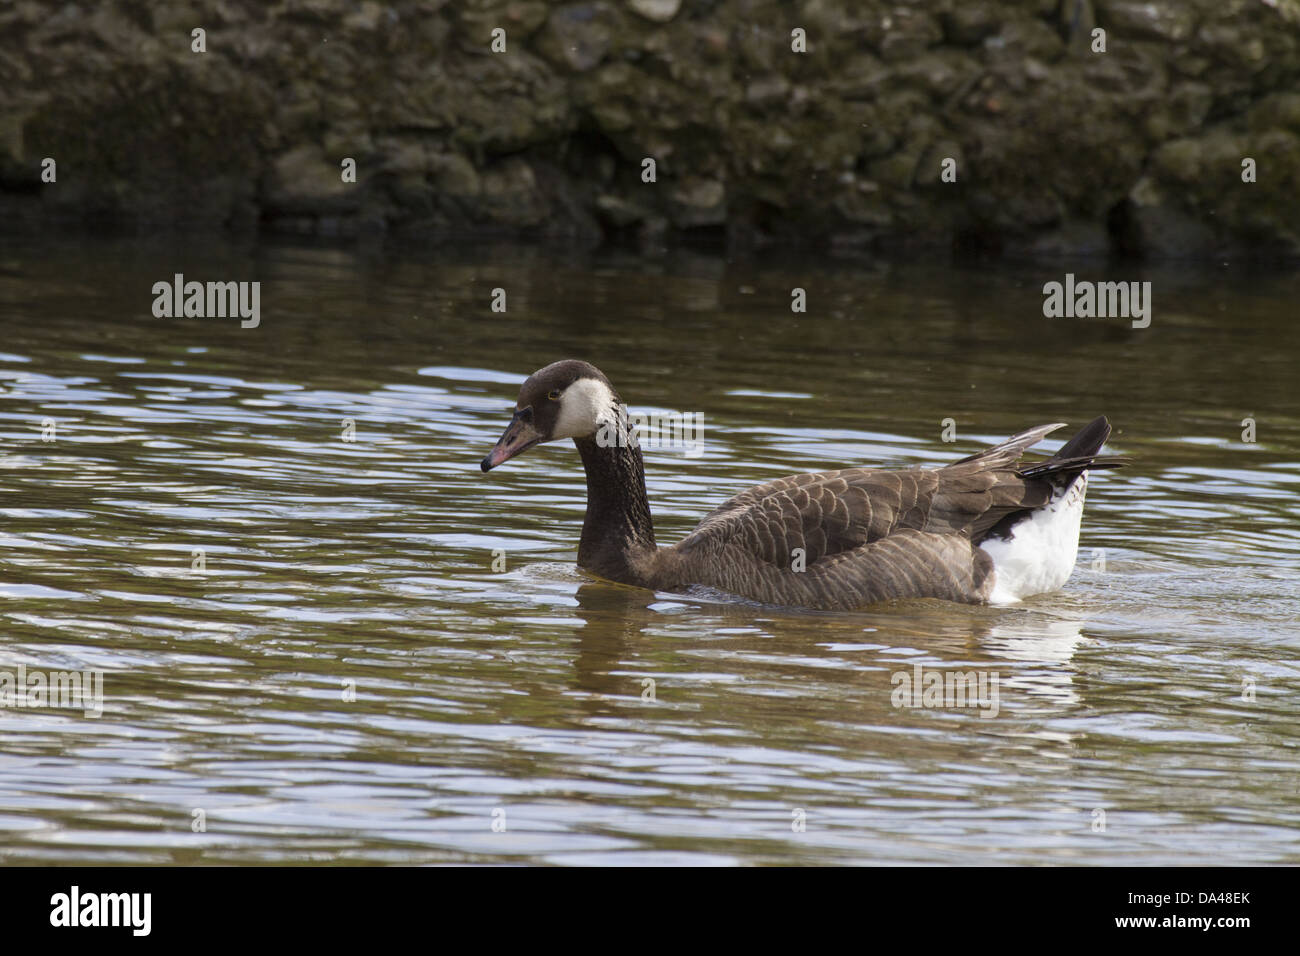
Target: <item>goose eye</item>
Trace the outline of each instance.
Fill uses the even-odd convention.
[[[560,396],[560,390],[554,389],[549,392],[547,396],[549,400],[558,400]]]

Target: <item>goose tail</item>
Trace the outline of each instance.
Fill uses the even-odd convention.
[[[1039,494],[1047,491],[1046,503],[1008,514],[979,541],[978,545],[992,560],[994,572],[989,602],[996,604],[1013,603],[1034,594],[1055,590],[1064,585],[1075,565],[1089,469],[1121,467],[1129,461],[1124,457],[1099,455],[1112,430],[1108,420],[1102,415],[1083,427],[1051,457],[1018,468],[1015,473]]]
[[[1106,416],[1099,416],[1081,429],[1071,438],[1051,457],[1018,470],[1017,474],[1023,478],[1046,478],[1067,484],[1084,471],[1092,469],[1121,467],[1129,463],[1131,459],[1121,456],[1102,456],[1098,454],[1113,430]]]

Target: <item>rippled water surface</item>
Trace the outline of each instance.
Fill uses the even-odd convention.
[[[109,242],[0,245],[0,615],[0,673],[102,670],[103,710],[0,708],[0,860],[10,863],[392,862],[691,863],[1300,863],[1300,339],[1295,332],[1300,278],[1225,265],[1161,271],[1078,263],[942,268],[831,259],[589,256],[513,248],[352,251]],[[938,465],[1035,423],[1112,418],[1112,450],[1136,462],[1092,481],[1079,564],[1066,589],[1008,609],[914,603],[857,613],[792,612],[607,585],[574,569],[586,487],[571,444],[541,447],[485,476],[479,469],[527,372],[568,355],[598,363],[635,409],[701,412],[707,422],[702,455],[648,451],[648,485],[660,543],[672,543],[726,497],[766,478],[847,464]],[[1042,318],[1042,284],[1065,275],[1153,281],[1153,324]],[[188,278],[261,281],[261,321],[153,318],[151,285],[180,271]],[[894,707],[895,676],[916,670],[996,675],[998,708]],[[807,290],[807,314],[790,312],[792,288]]]

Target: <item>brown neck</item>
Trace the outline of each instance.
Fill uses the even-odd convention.
[[[593,437],[575,439],[586,472],[588,505],[579,547],[578,566],[601,576],[622,583],[642,585],[648,580],[656,548],[652,519],[646,493],[643,462],[640,448],[623,442],[603,446]]]

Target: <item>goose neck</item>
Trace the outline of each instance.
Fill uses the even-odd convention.
[[[587,509],[578,555],[578,566],[612,580],[635,584],[643,583],[648,573],[648,562],[656,552],[653,524],[646,492],[643,461],[640,448],[632,441],[601,441],[594,437],[575,439],[586,472],[587,492]]]

